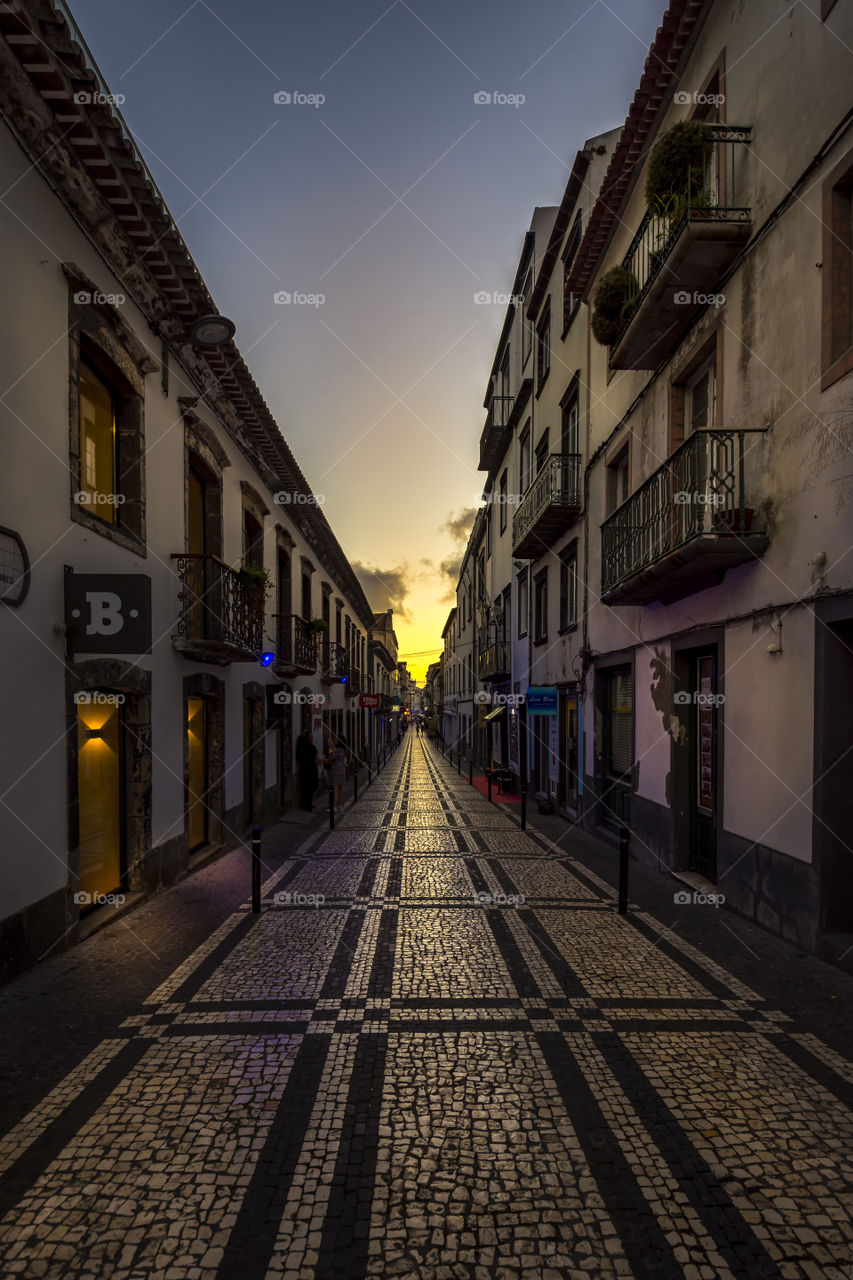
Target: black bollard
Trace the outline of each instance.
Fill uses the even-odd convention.
[[[473,785],[473,758],[469,758],[469,776],[468,780],[470,785]]]
[[[489,802],[493,801],[492,800],[492,776],[490,770],[487,774],[488,798]]]
[[[329,808],[329,828],[331,832],[335,829],[334,808],[334,787],[330,781],[328,784]]]
[[[461,777],[461,752],[457,751],[457,772]]]
[[[627,914],[628,902],[629,841],[630,837],[628,827],[622,827],[620,831],[619,844],[619,870],[618,893],[618,913],[623,915]]]
[[[252,828],[251,849],[251,874],[252,896],[252,911],[256,914],[260,913],[261,907],[261,829],[258,825]]]
[[[354,784],[354,789],[353,802],[356,803],[358,799],[358,772],[356,771],[353,778]]]

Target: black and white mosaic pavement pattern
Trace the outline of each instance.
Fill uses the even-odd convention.
[[[610,888],[573,858],[520,831],[515,820],[480,798],[423,740],[412,740],[331,833],[316,835],[267,879],[261,916],[244,908],[230,916],[149,998],[0,1142],[0,1274],[5,1277],[189,1280],[360,1277],[526,1277],[853,1278],[853,1066],[813,1034],[641,911],[618,917]]]

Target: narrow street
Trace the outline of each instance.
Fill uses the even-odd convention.
[[[0,1143],[0,1166],[6,1177],[0,1245],[3,1276],[181,1280],[351,1276],[450,1277],[845,1277],[851,1275],[850,1168],[853,1149],[853,1068],[793,1010],[776,1004],[634,903],[620,919],[611,886],[571,851],[519,830],[518,818],[477,794],[424,737],[412,733],[332,832],[315,830],[265,876],[260,917],[242,900],[185,959],[23,1116]],[[22,982],[30,994],[86,967],[118,926],[49,961],[51,978],[26,975],[3,993],[7,1016]],[[189,880],[142,909],[164,913]],[[116,964],[112,999],[121,1004],[124,974]],[[226,859],[201,874],[225,877]]]

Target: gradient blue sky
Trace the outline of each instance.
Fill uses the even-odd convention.
[[[508,292],[533,207],[559,203],[574,154],[587,138],[623,123],[665,0],[538,0],[533,5],[504,0],[314,0],[307,2],[196,0],[73,0],[72,11],[113,93],[126,95],[122,110],[220,310],[235,319],[238,344],[350,559],[379,573],[363,577],[375,609],[393,604],[402,653],[419,676],[436,651],[447,612],[449,579],[439,569],[460,550],[446,521],[474,505],[484,477],[475,470],[484,391],[504,308],[474,304],[475,290]],[[475,104],[477,91],[525,95],[522,106]],[[274,103],[279,90],[326,96],[322,106]],[[322,305],[275,305],[275,292],[325,295]]]

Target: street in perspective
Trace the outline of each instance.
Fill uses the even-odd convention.
[[[0,5],[0,224],[3,247],[0,517],[0,1022],[0,1275],[16,1280],[584,1280],[853,1280],[853,0],[546,0],[532,9],[486,0],[326,0],[310,7],[213,0],[8,0]]]

